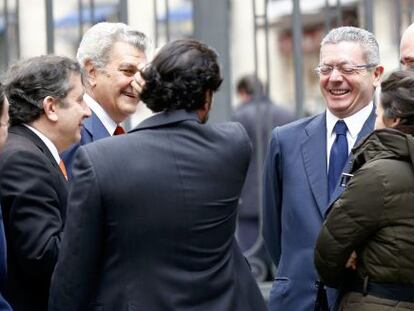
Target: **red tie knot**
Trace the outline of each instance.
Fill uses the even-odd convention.
[[[118,125],[115,130],[113,135],[118,135],[125,134],[125,130],[120,126]]]

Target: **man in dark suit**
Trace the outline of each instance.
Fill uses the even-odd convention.
[[[206,124],[214,93],[222,82],[216,54],[212,49],[195,40],[178,40],[165,45],[142,74],[146,82],[141,98],[157,114],[145,120],[128,134],[99,141],[80,148],[75,159],[73,185],[70,190],[68,213],[61,253],[52,280],[48,311],[67,310],[143,310],[148,311],[171,310],[186,310],[209,311],[214,310],[265,311],[266,307],[260,292],[240,251],[234,236],[238,200],[249,162],[251,149],[248,136],[240,124],[232,123],[210,125]]]
[[[253,153],[249,166],[245,182],[242,189],[241,197],[239,203],[239,215],[237,225],[237,236],[240,247],[249,261],[256,279],[263,282],[267,279],[272,279],[271,261],[264,247],[262,236],[259,231],[262,206],[262,179],[264,156],[266,153],[267,145],[271,131],[275,126],[279,126],[285,124],[294,120],[293,114],[281,107],[272,103],[269,97],[265,94],[263,84],[257,76],[253,74],[249,74],[240,78],[237,83],[237,94],[241,102],[231,118],[234,121],[240,122],[246,130],[251,141],[252,141]]]
[[[80,69],[78,63],[66,57],[50,56],[41,56],[22,61],[10,69],[5,82],[5,92],[10,104],[10,125],[8,138],[4,149],[0,155],[0,193],[8,250],[8,275],[4,294],[15,311],[47,311],[47,301],[51,276],[58,256],[66,213],[67,183],[59,153],[80,139],[83,118],[90,116],[90,111],[83,99],[84,89],[81,82]]]
[[[112,23],[104,22],[93,25],[84,35],[77,52],[77,59],[81,66],[85,88],[85,100],[92,112],[91,117],[85,120],[80,142],[71,147],[61,155],[67,167],[69,178],[72,174],[72,159],[79,146],[107,137],[124,133],[120,123],[136,111],[139,100],[137,91],[131,85],[134,80],[134,75],[137,71],[138,67],[146,62],[147,39],[144,34],[122,23]]]
[[[2,217],[1,204],[0,206],[0,311],[10,311],[12,310],[9,304],[5,299],[3,295],[6,280],[7,268],[7,249],[4,231],[3,216]],[[8,135],[7,131],[9,122],[9,113],[8,115],[9,104],[7,100],[4,95],[3,87],[0,83],[0,152],[4,145]],[[1,198],[1,192],[0,195]]]
[[[318,115],[302,119],[284,126],[274,129],[270,143],[264,172],[264,237],[267,248],[277,268],[277,275],[270,294],[270,307],[271,311],[282,310],[313,310],[318,291],[314,283],[319,279],[313,264],[313,253],[317,237],[330,202],[334,201],[343,190],[340,181],[340,173],[349,171],[350,152],[355,143],[373,130],[375,119],[373,96],[375,89],[379,83],[383,68],[380,64],[378,43],[373,35],[365,30],[353,27],[341,27],[331,30],[322,41],[319,66],[315,69],[319,76],[321,91],[327,106],[326,111]],[[337,293],[328,289],[329,306],[333,307]],[[324,288],[320,285],[319,292],[322,296]]]

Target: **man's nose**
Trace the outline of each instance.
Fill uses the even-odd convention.
[[[85,119],[86,117],[90,117],[92,113],[91,110],[88,105],[84,102],[83,103],[83,107]]]
[[[343,79],[343,74],[335,67],[334,67],[330,75],[329,79],[333,81],[339,81],[337,80],[342,81]]]

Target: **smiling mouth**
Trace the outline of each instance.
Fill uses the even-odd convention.
[[[128,97],[135,99],[139,98],[138,97],[136,94],[127,92],[123,92],[122,94]]]
[[[332,95],[337,96],[341,96],[349,93],[351,91],[348,89],[330,89],[329,92]]]

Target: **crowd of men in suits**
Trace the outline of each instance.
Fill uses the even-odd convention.
[[[267,308],[234,236],[240,195],[250,162],[251,145],[247,131],[238,123],[206,124],[214,96],[222,80],[217,54],[213,49],[196,40],[184,39],[167,43],[147,65],[148,38],[142,33],[122,23],[98,23],[85,33],[77,53],[77,61],[61,56],[40,56],[21,61],[10,68],[1,88],[0,107],[0,191],[2,218],[0,222],[0,310],[34,311],[57,310],[218,310],[259,311]],[[337,122],[345,123],[348,153],[361,138],[373,130],[375,111],[373,96],[384,69],[380,64],[378,44],[374,36],[366,30],[353,27],[341,27],[331,30],[322,41],[318,68],[321,91],[327,106],[326,112],[278,127],[272,132],[264,169],[264,240],[277,271],[268,306],[271,310],[313,310],[318,291],[326,289],[313,286],[318,277],[312,262],[315,241],[330,203],[341,194],[340,175],[348,170],[350,157],[338,164],[335,155],[339,133],[335,131]],[[126,135],[120,124],[134,112],[140,99],[155,113]],[[414,26],[410,26],[401,43],[401,63],[408,66],[414,61],[414,50],[411,46]],[[327,288],[329,304],[333,311],[337,292]],[[364,75],[350,75],[358,70]]]

